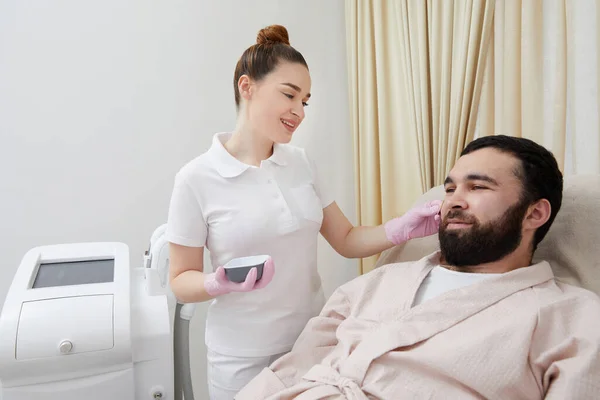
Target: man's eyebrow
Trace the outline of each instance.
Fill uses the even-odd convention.
[[[290,87],[298,92],[300,92],[302,91],[300,87],[294,84],[286,82],[281,84]],[[311,94],[309,93],[305,96],[308,98],[312,97],[311,96]]]
[[[467,181],[484,181],[492,184],[496,186],[499,186],[498,182],[493,178],[487,175],[483,174],[468,174],[466,178]],[[450,184],[454,182],[451,177],[448,176],[445,180],[444,185]]]
[[[492,184],[497,186],[499,185],[497,181],[493,178],[487,175],[483,174],[471,174],[467,175],[467,180],[474,181],[484,181]]]

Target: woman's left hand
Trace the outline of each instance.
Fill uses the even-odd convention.
[[[384,224],[387,239],[395,245],[398,245],[411,239],[433,235],[438,232],[441,218],[439,214],[442,204],[442,200],[434,200],[423,205],[414,207],[402,216],[393,219]]]

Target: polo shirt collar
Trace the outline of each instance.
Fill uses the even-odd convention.
[[[224,143],[231,137],[232,133],[228,132],[214,134],[211,147],[209,151],[217,171],[220,175],[226,178],[232,178],[240,175],[248,169],[253,167],[240,161],[229,153],[224,147]],[[281,144],[274,143],[273,155],[264,161],[269,161],[281,166],[286,165],[285,155]]]

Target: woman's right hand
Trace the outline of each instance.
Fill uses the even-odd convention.
[[[272,280],[275,272],[274,269],[274,263],[271,257],[269,257],[264,266],[261,279],[257,282],[257,269],[253,268],[250,270],[244,282],[240,283],[231,282],[227,278],[223,267],[219,266],[214,273],[206,274],[204,280],[205,292],[212,296],[217,296],[234,292],[248,292],[266,287]]]

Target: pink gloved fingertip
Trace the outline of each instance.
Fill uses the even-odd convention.
[[[257,267],[252,267],[246,277],[245,281],[241,284],[243,289],[248,291],[252,289],[254,286],[256,282],[257,276]]]
[[[267,286],[272,280],[275,274],[275,272],[274,263],[272,259],[270,259],[265,262],[261,279],[256,282],[255,289],[261,289]]]
[[[214,277],[215,281],[220,284],[222,285],[228,282],[225,272],[225,269],[221,266],[220,266],[215,270]]]

